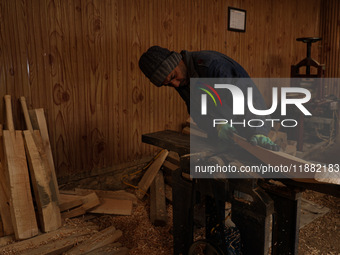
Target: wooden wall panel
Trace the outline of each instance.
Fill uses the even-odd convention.
[[[340,26],[333,26],[330,31],[323,29],[338,18],[339,12],[328,13],[329,5],[339,7],[338,0],[329,0],[321,13],[322,0],[257,0],[91,0],[75,0],[71,1],[55,0],[0,0],[0,97],[7,93],[12,94],[15,108],[16,124],[23,128],[17,98],[25,95],[31,108],[43,107],[46,111],[54,159],[58,175],[64,176],[93,170],[135,160],[154,153],[157,148],[141,143],[141,134],[166,129],[180,130],[187,117],[185,104],[173,89],[153,87],[138,68],[138,57],[152,45],[160,45],[176,51],[187,50],[219,50],[241,63],[252,77],[290,77],[290,64],[295,64],[306,56],[306,45],[295,41],[297,37],[313,36],[328,35],[327,45],[333,50],[339,40],[339,33],[332,35]],[[228,6],[247,9],[247,29],[245,33],[227,31]],[[313,58],[322,58],[335,64],[340,60],[336,57],[330,58],[328,49],[323,43],[323,53],[319,52],[321,44],[312,48]],[[269,102],[271,93],[267,85],[259,88]],[[4,121],[2,99],[0,121]]]
[[[337,0],[324,0],[321,13],[321,33],[322,39],[321,62],[325,64],[325,77],[330,78],[340,78],[340,2]],[[336,79],[332,79],[327,86],[325,91],[326,95],[334,95],[340,98],[340,83]]]

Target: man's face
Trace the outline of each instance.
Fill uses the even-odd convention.
[[[176,88],[179,87],[187,85],[189,80],[187,76],[187,69],[183,61],[181,60],[180,62],[170,74],[168,75],[163,83],[164,86],[171,86]]]

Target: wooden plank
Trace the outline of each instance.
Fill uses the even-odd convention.
[[[82,243],[83,244],[78,245],[65,253],[65,255],[74,255],[83,254],[87,252],[89,252],[114,242],[122,236],[122,231],[114,229],[116,228],[115,227],[111,226],[90,237],[89,239]]]
[[[174,164],[179,166],[180,164],[180,158],[178,154],[179,153],[177,153],[173,151],[169,151],[169,153],[166,159],[168,161]]]
[[[158,172],[168,154],[168,152],[167,150],[163,150],[158,157],[149,167],[144,175],[140,181],[138,185],[138,189],[136,192],[136,194],[137,198],[142,199],[146,193]]]
[[[83,254],[86,255],[121,255],[128,254],[129,249],[125,247],[121,247],[123,246],[119,243],[111,243],[113,244],[109,244],[102,247],[94,250],[90,252]]]
[[[190,136],[182,134],[179,133],[174,131],[166,130],[148,134],[143,134],[142,137],[142,141],[145,143],[151,144],[162,148],[166,148],[168,150],[176,152],[180,155],[189,154],[190,152]]]
[[[58,183],[56,175],[53,157],[50,142],[46,119],[44,113],[44,109],[40,108],[39,109],[29,110],[29,115],[32,122],[33,129],[39,130],[40,132],[41,137],[43,146],[42,147],[44,150],[46,154],[52,176],[52,178],[58,201],[59,201],[59,192]]]
[[[154,179],[150,188],[150,219],[152,224],[156,226],[162,226],[166,225],[167,221],[167,213],[165,195],[165,189],[164,185],[163,172],[159,171]]]
[[[100,203],[100,201],[97,195],[94,192],[90,194],[82,197],[81,198],[81,199],[83,203],[82,205],[69,211],[65,212],[64,211],[61,215],[62,219],[70,218],[79,216],[85,214],[86,212],[87,211],[99,205]],[[75,196],[75,198],[79,198],[79,196]],[[70,196],[72,195],[67,195]]]
[[[312,163],[282,152],[278,152],[265,149],[259,146],[254,146],[252,145],[242,137],[234,134],[233,138],[234,142],[265,163],[274,166],[280,166],[278,165],[288,166],[292,165],[297,167],[301,165],[303,166],[306,164],[310,165]],[[307,173],[306,172],[302,173],[296,173],[292,174],[288,173],[284,173],[287,177],[299,182],[316,183],[322,182],[327,183],[340,184],[339,173],[317,173],[315,174],[311,172]]]
[[[37,247],[52,240],[56,240],[61,238],[59,237],[63,237],[70,236],[76,234],[88,234],[96,230],[96,228],[90,227],[83,228],[78,226],[64,226],[66,227],[62,227],[57,230],[42,234],[32,238],[18,242],[12,243],[8,245],[4,246],[0,248],[0,254],[6,254],[10,251],[15,254],[19,254],[25,250],[29,249],[33,247]]]
[[[27,128],[24,132],[25,144],[26,152],[29,164],[29,168],[38,212],[41,230],[44,232],[52,231],[58,229],[61,225],[61,220],[58,197],[57,195],[58,191],[58,187],[55,187],[55,184],[50,166],[39,130],[33,130],[26,103],[25,97],[21,97],[20,99],[24,115]]]
[[[83,202],[79,197],[78,199],[74,199],[70,201],[61,202],[59,206],[60,210],[60,212],[61,212],[71,209],[75,207],[77,207],[83,204]]]
[[[172,163],[167,160],[165,160],[162,166],[162,171],[163,169],[164,174],[169,175],[171,176],[173,172],[174,171],[178,169],[179,167],[179,166]]]
[[[4,235],[10,235],[14,233],[11,216],[10,209],[10,194],[8,184],[8,174],[5,173],[5,170],[3,166],[4,162],[3,143],[3,139],[2,135],[3,131],[2,129],[2,125],[0,125],[0,213],[3,227]]]
[[[34,131],[35,135],[34,138],[31,131],[24,131],[25,143],[26,152],[29,164],[29,168],[31,175],[32,184],[36,201],[40,224],[41,229],[43,232],[47,232],[58,229],[61,225],[61,220],[60,211],[55,191],[53,188],[52,181],[46,170],[46,166],[48,168],[47,162],[42,159],[42,155],[39,151],[36,141],[40,138],[38,130]]]
[[[124,190],[111,191],[109,190],[99,190],[85,189],[75,188],[75,193],[78,195],[86,195],[90,193],[95,192],[98,196],[100,198],[109,198],[121,200],[130,200],[134,203],[132,204],[137,204],[137,200],[138,202],[136,195],[128,192]]]
[[[46,242],[41,245],[38,246],[21,252],[20,254],[25,255],[60,255],[74,247],[76,245],[80,243],[81,243],[87,239],[86,235],[88,235],[88,232],[76,232],[71,235],[71,236],[64,238],[63,239],[54,241],[46,240]]]
[[[38,230],[31,192],[28,169],[26,159],[23,137],[22,136],[22,131],[14,131],[14,127],[12,114],[11,99],[10,95],[5,96],[6,113],[7,123],[9,130],[4,130],[3,133],[4,151],[6,163],[5,166],[9,179],[10,195],[10,205],[11,217],[16,238],[20,240],[32,237],[38,234]]]
[[[171,185],[165,184],[165,193],[166,199],[168,199],[171,203],[172,201],[172,187],[170,186]]]
[[[87,212],[91,213],[102,214],[125,215],[131,215],[132,213],[132,201],[130,200],[122,200],[107,198],[100,198],[100,205],[99,205],[92,209]]]

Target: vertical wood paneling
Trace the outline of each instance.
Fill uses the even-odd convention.
[[[325,76],[328,78],[340,78],[340,4],[338,0],[324,0],[323,3],[321,15],[321,23],[320,27],[323,39],[321,43],[322,47],[321,56],[321,62],[325,64]],[[340,98],[340,84],[335,80],[334,80],[328,84],[325,91],[326,95],[334,95]]]
[[[321,61],[326,63],[328,75],[339,75],[339,18],[339,2],[335,0],[286,0],[282,1],[268,0],[188,0],[184,1],[178,0],[76,0],[72,1],[54,0],[0,0],[0,97],[9,92],[15,99],[22,95],[26,96],[31,107],[42,107],[46,110],[52,148],[58,175],[62,176],[83,171],[89,171],[137,159],[145,155],[153,154],[158,148],[141,143],[141,134],[166,129],[180,130],[187,117],[185,104],[171,87],[159,89],[149,83],[138,67],[138,57],[152,45],[160,45],[176,51],[219,50],[241,63],[252,77],[290,77],[290,64],[295,64],[306,56],[306,45],[295,41],[298,36],[321,36],[325,38],[319,46],[313,45],[312,53],[315,58],[322,57]],[[227,31],[228,6],[247,9],[247,33]],[[269,101],[270,90],[266,85],[259,88]],[[18,108],[15,103],[15,115],[20,116]],[[332,91],[338,93],[338,89],[331,87]],[[3,123],[4,117],[1,111],[0,118]],[[318,53],[321,44],[322,53]],[[3,110],[2,99],[0,105]]]

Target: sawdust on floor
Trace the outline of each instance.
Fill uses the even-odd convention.
[[[168,217],[168,224],[163,227],[156,227],[152,225],[149,219],[149,205],[148,201],[144,202],[139,201],[137,207],[135,205],[132,216],[101,216],[91,220],[98,225],[102,229],[111,225],[123,231],[123,235],[119,240],[122,245],[130,249],[130,255],[153,255],[164,254],[168,255],[173,254],[172,219],[172,205],[167,205]],[[330,208],[330,212],[323,216],[317,219],[300,230],[299,254],[304,255],[340,255],[340,198],[338,198],[312,191],[307,191],[303,193],[303,197],[317,204]]]

